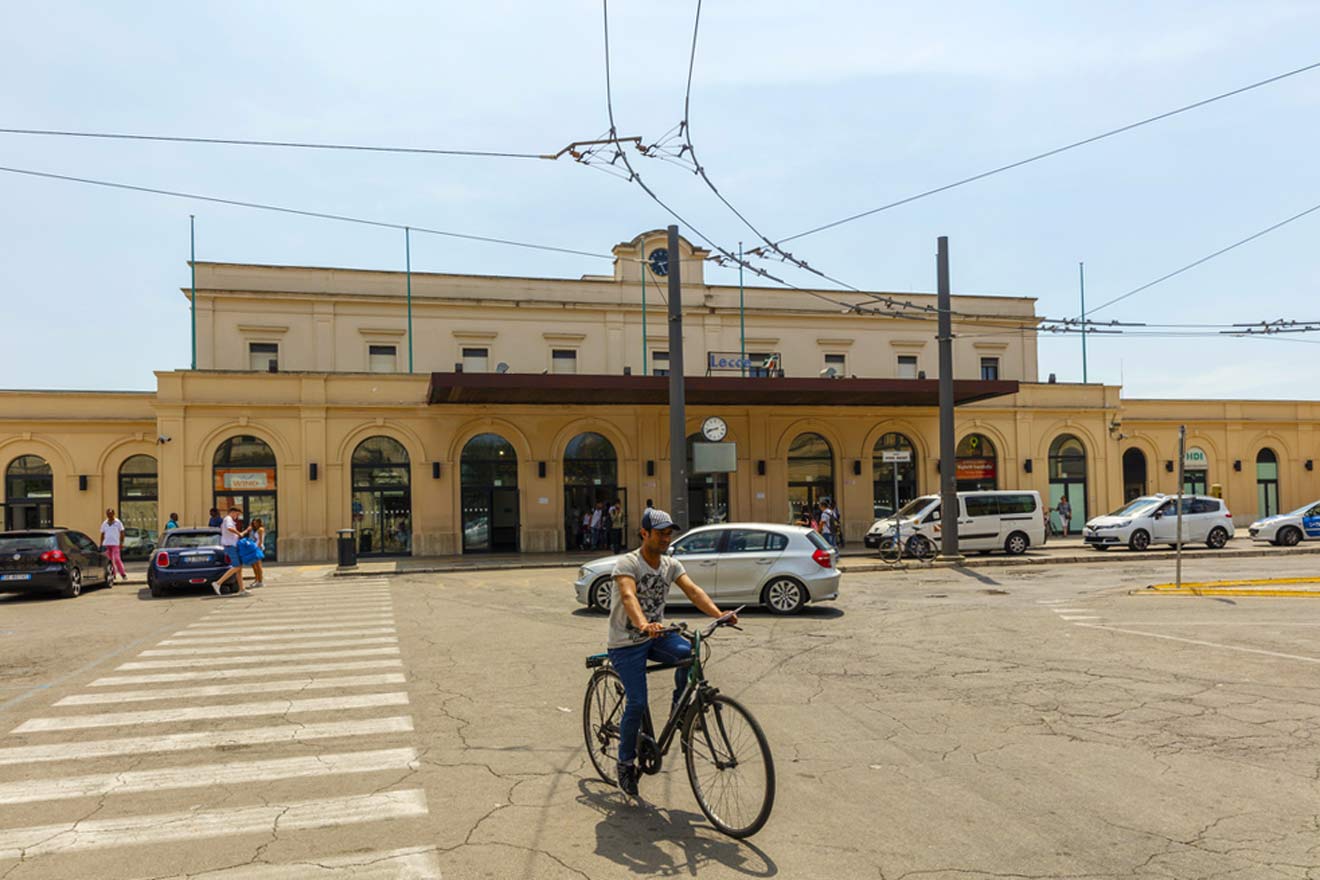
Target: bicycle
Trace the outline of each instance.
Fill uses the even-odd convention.
[[[761,829],[770,816],[775,794],[775,775],[773,759],[768,742],[758,722],[745,707],[710,684],[705,677],[701,649],[716,629],[726,625],[738,629],[729,619],[741,609],[722,616],[700,631],[689,631],[685,622],[666,627],[663,632],[678,632],[692,644],[691,658],[677,663],[648,664],[646,674],[685,667],[689,669],[687,681],[669,719],[656,737],[649,708],[644,712],[638,746],[638,769],[649,776],[659,773],[675,737],[679,737],[690,786],[703,813],[720,832],[735,838],[747,838]],[[612,786],[618,784],[614,777],[625,694],[621,679],[610,665],[607,652],[588,656],[584,664],[593,671],[584,697],[583,730],[589,756],[601,779]]]
[[[878,549],[880,559],[888,565],[898,567],[909,561],[929,565],[934,559],[937,553],[937,549],[933,541],[921,534],[914,534],[904,540],[901,547],[893,535],[882,539]]]

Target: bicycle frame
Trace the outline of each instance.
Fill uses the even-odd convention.
[[[700,712],[707,700],[718,691],[705,681],[700,652],[702,638],[700,632],[695,632],[692,641],[693,651],[692,658],[678,663],[664,663],[649,665],[646,670],[647,674],[678,668],[687,663],[689,669],[687,680],[672,713],[657,738],[654,730],[649,705],[643,715],[641,734],[655,744],[658,758],[662,758],[667,754],[675,736],[688,716],[694,711]],[[658,763],[652,772],[657,772],[659,768]]]

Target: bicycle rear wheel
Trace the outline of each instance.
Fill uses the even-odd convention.
[[[759,831],[771,814],[775,793],[775,774],[773,760],[767,740],[759,724],[745,708],[730,697],[717,694],[699,716],[695,713],[689,717],[683,732],[683,739],[688,777],[701,810],[719,831],[736,838],[745,838]]]
[[[583,721],[584,736],[589,757],[601,779],[612,786],[616,784],[615,774],[620,738],[620,727],[625,701],[625,692],[620,678],[612,669],[605,667],[597,670],[589,681],[584,698]]]

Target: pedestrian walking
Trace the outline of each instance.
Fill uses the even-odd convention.
[[[122,559],[122,551],[123,537],[126,530],[124,524],[117,517],[114,509],[106,509],[106,518],[100,526],[101,543],[109,557],[112,567],[121,579],[127,581],[127,574]]]
[[[223,584],[233,576],[239,589],[231,595],[250,595],[244,586],[242,575],[242,561],[238,551],[237,545],[242,533],[238,526],[242,512],[240,508],[231,507],[228,514],[221,521],[221,544],[226,553],[230,567],[222,576],[213,583],[213,589],[217,595],[225,595],[222,591]]]
[[[829,501],[829,508],[833,525],[833,531],[836,543],[835,547],[843,548],[845,544],[844,530],[842,525],[841,518],[837,505],[831,498]]]
[[[794,524],[801,527],[814,528],[809,512],[808,506],[804,504],[800,509]]]
[[[578,546],[580,550],[587,550],[591,549],[591,525],[592,513],[589,508],[583,512],[580,530]]]
[[[1072,510],[1071,505],[1066,496],[1061,496],[1056,508],[1060,518],[1062,531],[1065,537],[1069,535],[1070,529],[1070,522]]]
[[[590,521],[591,545],[592,550],[599,550],[603,544],[603,532],[601,523],[604,516],[604,503],[598,501],[592,511]]]
[[[178,513],[170,513],[166,524],[164,528],[168,530],[174,529],[179,527],[178,518]]]
[[[223,519],[218,508],[210,508],[209,514],[208,527],[222,527]]]
[[[830,508],[828,501],[823,499],[819,503],[819,530],[823,538],[832,546],[837,546],[834,531],[834,523],[833,514]]]
[[[245,533],[255,545],[255,557],[251,564],[254,576],[254,580],[251,586],[257,588],[264,586],[264,574],[262,562],[264,555],[264,541],[266,531],[261,517],[254,517]]]
[[[620,498],[614,501],[613,524],[613,552],[617,554],[622,553],[625,547],[626,523],[625,508]]]

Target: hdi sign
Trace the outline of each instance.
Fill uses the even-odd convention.
[[[1186,449],[1184,455],[1184,468],[1200,469],[1204,469],[1208,467],[1208,457],[1202,448],[1193,446]]]

